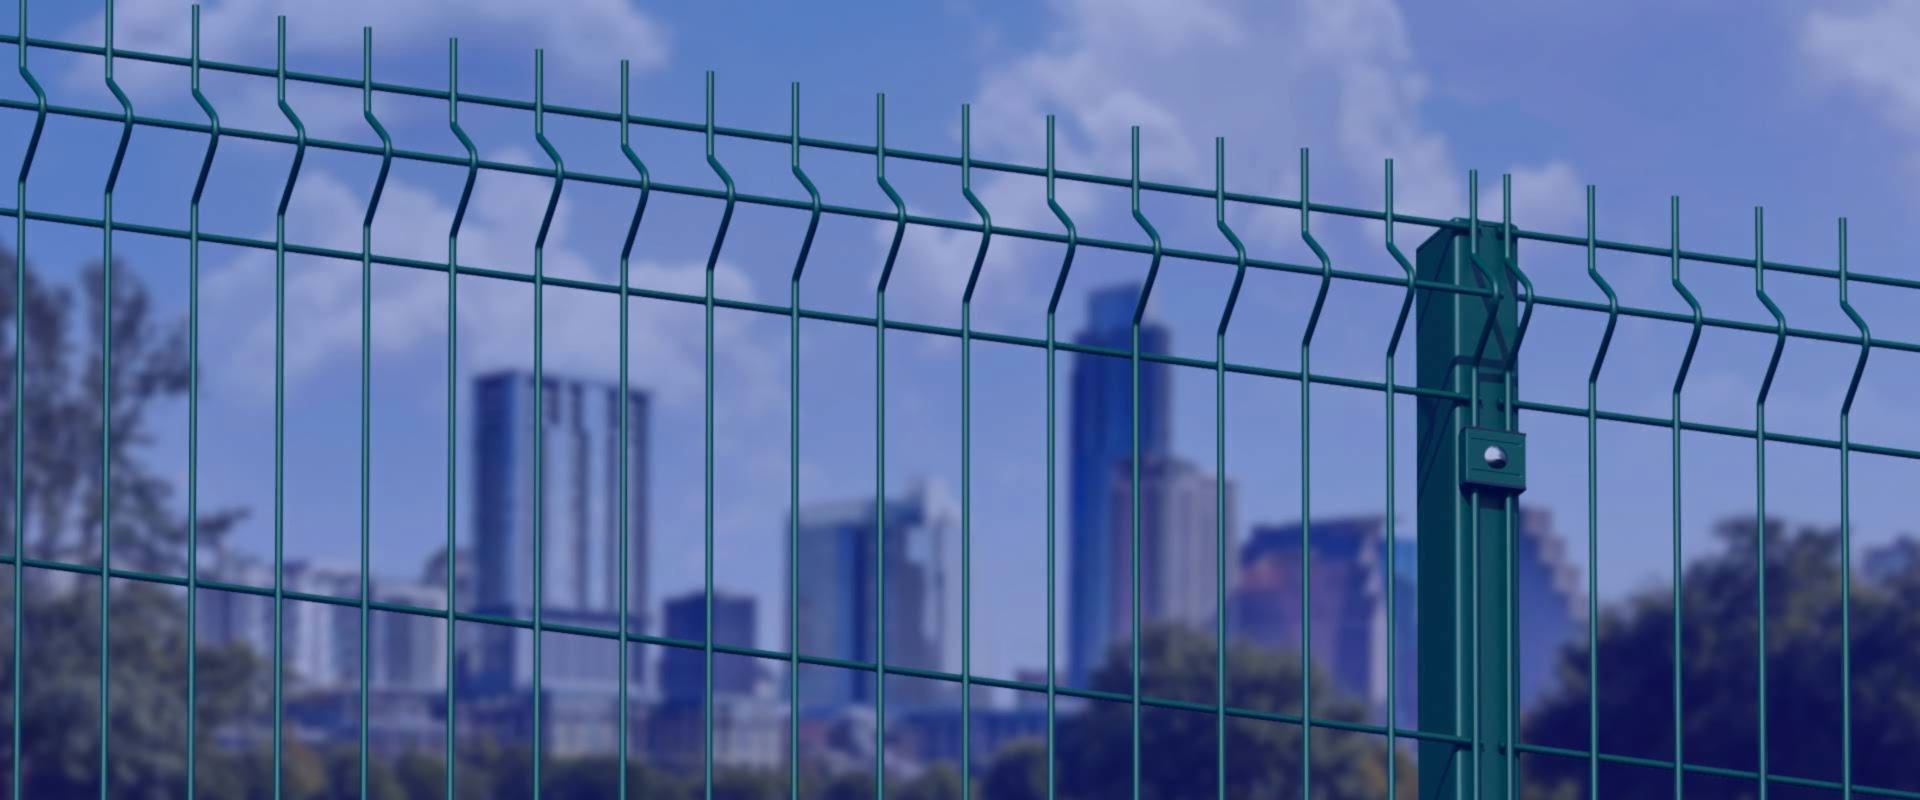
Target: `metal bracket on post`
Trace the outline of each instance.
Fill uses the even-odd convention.
[[[1465,490],[1520,493],[1525,491],[1525,435],[1519,432],[1490,428],[1476,427],[1463,430],[1461,451],[1462,463],[1461,483]]]
[[[1420,744],[1419,798],[1427,800],[1509,796],[1501,764],[1510,716],[1503,672],[1510,655],[1504,633],[1514,619],[1506,591],[1511,499],[1525,489],[1525,437],[1511,426],[1513,416],[1506,404],[1515,365],[1511,350],[1518,325],[1515,278],[1496,225],[1480,225],[1477,248],[1465,224],[1438,231],[1418,248],[1416,313],[1418,385],[1449,396],[1422,395],[1417,402],[1418,469],[1418,723],[1422,731],[1460,737],[1467,745],[1427,740]]]

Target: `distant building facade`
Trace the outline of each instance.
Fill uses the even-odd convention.
[[[1139,477],[1140,616],[1142,623],[1169,623],[1210,631],[1218,609],[1216,546],[1224,533],[1230,575],[1236,535],[1235,494],[1230,480],[1225,488],[1223,521],[1220,514],[1222,500],[1215,477],[1176,456],[1156,454],[1142,458]],[[1111,606],[1104,640],[1118,642],[1130,640],[1132,621],[1130,587],[1132,583],[1133,474],[1125,462],[1111,472],[1109,549],[1114,553],[1108,582],[1119,589],[1124,602]]]
[[[1314,519],[1311,529],[1312,580],[1311,595],[1312,657],[1343,694],[1368,701],[1382,717],[1387,696],[1386,554],[1389,540],[1384,520],[1379,515]],[[1563,647],[1583,639],[1585,633],[1584,594],[1579,572],[1567,562],[1563,541],[1550,532],[1550,517],[1544,510],[1522,506],[1519,511],[1516,554],[1519,655],[1515,686],[1523,709],[1530,706],[1553,687],[1555,660]],[[1297,524],[1257,527],[1241,550],[1239,579],[1229,604],[1231,637],[1278,651],[1298,652],[1300,645],[1300,562],[1302,530]],[[1398,722],[1417,725],[1417,557],[1414,539],[1394,537],[1395,577]]]
[[[904,497],[886,500],[883,513],[872,500],[824,504],[799,510],[799,562],[795,571],[801,577],[797,609],[801,653],[872,662],[880,657],[876,621],[878,591],[879,533],[884,520],[885,567],[885,659],[888,664],[930,669],[946,668],[950,582],[943,556],[947,540],[958,533],[958,510],[949,497],[934,484],[925,481]],[[805,670],[800,677],[802,711],[820,711],[873,702],[875,687],[873,674],[851,670]],[[888,705],[931,702],[946,687],[922,680],[888,687]]]
[[[623,487],[626,499],[628,626],[644,630],[647,603],[649,398],[645,393],[613,384],[544,375],[537,387],[531,372],[504,371],[482,375],[474,381],[474,573],[472,609],[484,614],[529,620],[535,613],[535,544],[540,544],[539,612],[545,622],[618,630],[620,607],[620,501]],[[618,648],[614,643],[571,636],[549,636],[542,642],[542,742],[565,752],[607,752],[617,739]],[[497,727],[529,734],[526,697],[533,689],[533,637],[529,631],[479,625],[462,650],[466,660],[459,686],[483,718],[496,719]],[[627,680],[641,680],[645,659],[629,659]],[[619,418],[623,405],[627,412],[627,435],[620,437]],[[619,481],[622,458],[626,461],[626,486]],[[541,418],[533,418],[539,391]],[[536,422],[540,433],[537,453],[534,434]]]
[[[1074,357],[1068,400],[1068,548],[1066,673],[1063,683],[1085,687],[1094,668],[1116,642],[1113,621],[1119,609],[1130,609],[1129,584],[1113,582],[1116,564],[1125,554],[1117,550],[1114,531],[1120,527],[1114,513],[1112,478],[1115,469],[1132,460],[1136,418],[1142,464],[1171,452],[1171,383],[1167,365],[1143,361],[1139,366],[1139,407],[1134,409],[1131,359],[1082,353]],[[1084,329],[1073,340],[1079,344],[1124,351],[1133,347],[1133,319],[1143,290],[1140,284],[1122,284],[1093,292]],[[1171,335],[1165,326],[1144,319],[1138,332],[1142,352],[1168,353]]]
[[[660,674],[663,706],[701,705],[707,692],[705,651],[693,648],[670,647],[662,654]],[[713,636],[714,642],[753,643],[757,623],[756,602],[751,596],[715,590],[713,597],[714,618]],[[752,695],[758,687],[762,673],[760,661],[754,658],[721,654],[714,659],[712,691],[715,697],[744,697]],[[666,600],[665,609],[666,635],[671,638],[694,641],[705,640],[706,593],[697,590]]]

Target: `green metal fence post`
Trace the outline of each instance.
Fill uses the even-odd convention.
[[[1418,386],[1467,396],[1465,405],[1450,397],[1422,396],[1417,405],[1418,597],[1419,720],[1424,731],[1462,736],[1474,733],[1464,761],[1455,743],[1427,740],[1420,745],[1419,797],[1427,800],[1507,795],[1507,770],[1479,768],[1488,742],[1511,742],[1508,692],[1502,692],[1508,655],[1507,629],[1511,621],[1506,579],[1513,496],[1524,490],[1525,447],[1509,410],[1519,323],[1514,250],[1495,228],[1477,225],[1477,217],[1463,229],[1440,229],[1418,248],[1416,331]],[[1482,576],[1501,576],[1501,580],[1475,580]]]

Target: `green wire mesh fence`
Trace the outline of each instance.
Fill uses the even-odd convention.
[[[1675,797],[1687,792],[1688,774],[1740,779],[1762,798],[1773,787],[1831,790],[1843,795],[1920,798],[1920,793],[1855,782],[1850,647],[1839,650],[1841,778],[1832,780],[1770,770],[1767,743],[1794,735],[1768,723],[1767,569],[1758,569],[1754,770],[1688,761],[1684,692],[1680,466],[1684,433],[1753,441],[1755,560],[1768,565],[1766,445],[1784,443],[1839,453],[1840,573],[1851,587],[1850,462],[1854,453],[1920,460],[1920,451],[1850,440],[1849,417],[1872,351],[1920,352],[1920,343],[1874,337],[1847,297],[1850,284],[1920,290],[1920,281],[1849,272],[1843,219],[1835,269],[1767,260],[1763,216],[1756,208],[1751,256],[1682,250],[1678,199],[1673,200],[1669,243],[1657,246],[1597,239],[1593,190],[1588,188],[1584,237],[1515,228],[1507,179],[1500,222],[1481,219],[1477,177],[1469,177],[1467,217],[1446,219],[1395,213],[1393,163],[1387,161],[1381,211],[1312,202],[1307,151],[1301,150],[1297,198],[1229,192],[1225,142],[1217,142],[1213,187],[1143,181],[1138,128],[1131,139],[1132,174],[1122,177],[1056,169],[1051,117],[1043,167],[973,158],[969,112],[962,108],[959,156],[888,148],[884,98],[877,99],[872,144],[803,137],[797,84],[786,133],[718,126],[712,75],[707,78],[704,120],[687,122],[632,114],[624,62],[618,111],[548,104],[542,57],[535,55],[533,101],[461,93],[457,44],[450,46],[445,89],[376,82],[369,29],[358,78],[289,71],[283,19],[274,68],[202,60],[196,6],[190,57],[115,50],[110,3],[104,47],[26,38],[27,2],[20,3],[20,34],[0,37],[18,50],[19,72],[36,99],[0,103],[33,119],[13,205],[17,262],[14,297],[27,298],[28,222],[99,230],[102,263],[112,264],[116,232],[185,241],[188,257],[186,573],[181,576],[118,567],[105,534],[97,566],[28,556],[19,542],[28,525],[27,476],[29,318],[17,310],[14,321],[12,475],[12,697],[22,698],[23,569],[99,576],[98,791],[112,797],[109,677],[110,579],[185,588],[185,640],[193,643],[203,589],[269,598],[274,606],[271,767],[276,797],[283,782],[282,606],[294,601],[344,608],[358,616],[358,793],[369,794],[369,618],[376,613],[439,618],[445,622],[445,797],[463,794],[456,763],[456,626],[479,625],[530,631],[532,684],[541,685],[548,631],[619,643],[618,675],[628,675],[628,643],[698,652],[706,684],[700,786],[715,796],[713,681],[717,656],[785,662],[788,792],[801,795],[802,668],[826,667],[958,685],[960,765],[974,765],[974,688],[1026,691],[1045,696],[1045,795],[1057,795],[1055,711],[1060,700],[1121,703],[1127,708],[1130,794],[1143,797],[1143,711],[1164,709],[1212,715],[1214,796],[1230,797],[1229,721],[1244,719],[1379,736],[1387,797],[1519,796],[1522,755],[1584,761],[1586,796],[1614,796],[1602,783],[1603,764],[1668,771]],[[543,386],[543,292],[554,287],[619,297],[620,387],[628,387],[629,298],[698,306],[704,316],[704,635],[699,641],[638,632],[628,624],[629,463],[619,459],[618,626],[610,628],[550,620],[544,611],[541,492],[532,493],[531,614],[521,618],[458,608],[454,558],[446,558],[444,609],[376,599],[370,581],[372,315],[359,320],[359,596],[290,590],[284,583],[288,254],[359,263],[361,309],[371,308],[375,268],[444,274],[450,332],[463,278],[522,283],[533,296],[532,385]],[[1213,648],[1213,702],[1172,699],[1142,691],[1142,407],[1142,371],[1159,365],[1213,373],[1216,474],[1227,474],[1226,386],[1230,375],[1293,383],[1299,388],[1300,563],[1312,556],[1312,386],[1336,386],[1378,394],[1387,430],[1381,508],[1396,519],[1395,443],[1414,430],[1418,446],[1420,724],[1409,728],[1397,715],[1396,636],[1389,633],[1384,724],[1318,716],[1314,669],[1298,670],[1298,714],[1234,706],[1228,697],[1228,647]],[[829,321],[871,330],[875,363],[874,656],[855,660],[715,641],[715,311],[786,317],[789,330],[789,505],[799,509],[801,321]],[[1525,441],[1516,424],[1521,412],[1584,420],[1587,433],[1588,587],[1598,582],[1600,422],[1646,427],[1671,436],[1673,753],[1660,759],[1523,742],[1516,698],[1516,499],[1525,487]],[[203,243],[274,254],[274,575],[270,588],[201,577],[199,568],[200,251]],[[1125,359],[1134,416],[1129,425],[1130,684],[1124,692],[1064,685],[1056,667],[1056,361],[1061,353]],[[988,677],[972,669],[973,352],[976,341],[1042,351],[1046,366],[1046,673],[1040,681]],[[960,359],[959,670],[906,667],[889,661],[887,634],[887,345],[890,331],[956,339]],[[48,118],[89,119],[121,126],[97,218],[30,209],[26,188]],[[136,129],[179,131],[205,138],[185,229],[114,221],[115,187]],[[232,139],[292,148],[270,240],[201,232],[199,207],[221,143]],[[551,276],[542,261],[557,208],[568,184],[608,186],[637,193],[615,283]],[[287,214],[309,150],[379,159],[356,251],[287,242]],[[442,262],[381,254],[372,229],[395,161],[465,170]],[[716,297],[715,277],[737,206],[787,209],[807,215],[784,305]],[[723,203],[706,255],[704,291],[695,294],[630,285],[629,268],[650,199],[662,194]],[[1218,315],[1212,360],[1155,353],[1141,344],[1148,303],[1166,259],[1231,266],[1234,278]],[[460,261],[459,235],[481,173],[523,175],[551,181],[527,272]],[[1704,330],[1738,331],[1773,339],[1750,428],[1683,419],[1681,396]],[[1833,438],[1767,431],[1767,400],[1789,339],[1858,347]],[[1664,417],[1602,409],[1597,388],[1621,317],[1684,325],[1690,332]],[[888,319],[888,288],[910,227],[976,235],[956,327]],[[1042,338],[974,329],[973,301],[992,244],[1011,239],[1061,247]],[[1078,253],[1128,253],[1149,263],[1123,348],[1058,339],[1054,322]],[[824,216],[891,225],[869,316],[807,308],[800,285]],[[1293,370],[1229,360],[1227,334],[1249,269],[1317,279]],[[1522,399],[1515,383],[1526,335],[1536,307],[1604,315],[1605,327],[1588,372],[1584,406]],[[1331,287],[1341,283],[1382,286],[1401,295],[1378,380],[1314,373],[1312,355]],[[204,121],[141,116],[113,77],[116,60],[186,67]],[[226,126],[199,84],[204,71],[271,79],[292,135]],[[356,90],[378,146],[312,136],[286,98],[289,82]],[[120,113],[51,103],[28,62],[34,50],[99,58]],[[450,154],[398,148],[373,110],[376,94],[446,103],[449,130],[466,152]],[[1663,258],[1689,314],[1624,305],[1596,264],[1600,252]],[[656,181],[628,134],[638,127],[699,134],[718,189]],[[740,192],[715,148],[723,140],[785,145],[804,200]],[[545,130],[549,117],[615,123],[630,175],[569,170]],[[972,182],[976,171],[1042,180],[1059,232],[998,225]],[[1055,194],[1061,183],[1124,190],[1144,243],[1083,236]],[[802,164],[805,153],[868,155],[891,209],[829,204]],[[484,160],[459,119],[463,107],[527,114],[546,165]],[[972,219],[914,214],[886,175],[890,162],[956,167]],[[1686,264],[1748,270],[1771,324],[1707,315],[1682,276]],[[1298,211],[1300,241],[1318,260],[1304,265],[1252,257],[1227,218],[1234,207]],[[1855,332],[1792,326],[1766,289],[1770,272],[1830,281]],[[1170,248],[1140,206],[1143,194],[1212,200],[1221,249]],[[1379,223],[1396,275],[1338,268],[1311,228],[1329,217]],[[1517,256],[1521,244],[1582,250],[1588,276],[1606,302],[1538,294]],[[447,336],[446,548],[455,552],[457,335]],[[1214,607],[1228,608],[1228,487],[1214,481]],[[884,688],[872,694],[873,795],[888,793],[889,712]],[[786,523],[789,641],[801,641],[800,514]],[[22,701],[13,703],[11,792],[22,797],[35,765],[23,761]],[[1586,648],[1588,742],[1600,742],[1599,648]],[[1311,568],[1299,570],[1300,662],[1313,663]],[[113,407],[111,303],[101,320],[101,406]],[[1395,364],[1411,319],[1420,363],[1416,384],[1397,384]],[[198,792],[195,749],[210,740],[187,713],[185,796]],[[541,792],[542,702],[531,704],[532,792]],[[1288,795],[1319,798],[1330,779],[1319,768],[1300,769]],[[112,486],[113,414],[102,414],[100,486]],[[197,708],[199,650],[185,651],[187,708]],[[1404,226],[1429,235],[1412,259],[1395,242]],[[1387,630],[1397,630],[1396,580],[1385,581]],[[1601,608],[1588,591],[1585,636],[1597,640]],[[1851,641],[1851,592],[1841,591],[1840,640]],[[1419,411],[1415,429],[1395,418],[1396,403],[1412,397]],[[1296,765],[1315,765],[1315,737],[1300,735]],[[623,401],[616,424],[622,442],[638,424]],[[97,524],[111,532],[113,505],[102,492]],[[623,765],[633,747],[623,720],[616,747]],[[1216,642],[1228,641],[1227,614],[1213,614]],[[1403,764],[1402,747],[1418,750],[1418,777]],[[542,454],[543,424],[531,425],[531,451]],[[544,419],[544,391],[532,392],[533,419]],[[617,793],[641,795],[621,769]],[[1396,575],[1395,547],[1386,548],[1385,572]],[[546,480],[536,455],[531,481]],[[107,268],[102,296],[115,297]],[[621,679],[619,708],[632,702]]]

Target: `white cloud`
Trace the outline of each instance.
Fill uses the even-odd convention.
[[[661,67],[670,56],[669,36],[659,23],[624,0],[551,0],[542,3],[519,0],[335,0],[322,4],[277,0],[227,0],[202,4],[202,47],[225,58],[271,59],[275,48],[275,18],[288,16],[290,54],[337,53],[343,45],[357,46],[362,26],[372,26],[381,48],[443,48],[447,37],[458,36],[476,46],[537,43],[549,46],[552,66],[579,72],[604,72],[611,58],[629,58],[638,71]],[[172,0],[128,0],[116,8],[116,46],[130,49],[184,54],[190,50],[189,3]],[[97,14],[81,26],[84,38],[96,38],[104,23]]]
[[[1045,114],[1059,115],[1058,160],[1063,167],[1123,175],[1129,162],[1130,126],[1142,128],[1143,169],[1150,179],[1209,185],[1212,180],[1211,138],[1224,134],[1234,155],[1234,189],[1293,197],[1297,192],[1296,147],[1312,146],[1317,174],[1352,185],[1377,186],[1385,158],[1396,159],[1399,210],[1450,217],[1465,212],[1464,169],[1455,163],[1447,135],[1424,120],[1420,110],[1428,81],[1415,58],[1404,18],[1394,0],[1301,0],[1281,3],[1234,0],[1055,0],[1056,30],[1037,50],[994,62],[982,78],[976,110],[976,148],[1036,164],[1043,155]],[[1516,215],[1531,227],[1557,227],[1577,220],[1582,196],[1574,169],[1563,162],[1514,166]],[[955,303],[978,237],[961,231],[922,237],[912,256],[941,266],[900,275],[912,296]],[[1057,225],[1029,183],[1016,193],[998,177],[976,181],[997,222],[1049,229]],[[1125,211],[1088,195],[1068,205],[1077,220]],[[982,282],[1006,292],[1035,290],[1051,273],[1026,268],[1024,281]],[[1291,233],[1259,227],[1251,235],[1272,242]]]
[[[357,358],[360,340],[360,275],[356,269],[289,269],[287,296],[302,318],[299,335],[288,338],[287,375],[290,391],[331,363]],[[461,263],[511,269],[528,269],[531,240],[547,200],[545,193],[477,191],[461,234]],[[635,372],[664,402],[697,403],[702,396],[704,341],[669,326],[656,315],[630,314],[629,345]],[[452,207],[428,190],[400,179],[388,180],[372,238],[376,253],[428,260],[443,260]],[[500,293],[462,294],[460,337],[463,365],[470,370],[524,363],[532,327],[532,303]],[[445,286],[435,280],[377,286],[373,294],[373,346],[379,354],[399,354],[444,346]],[[543,316],[544,365],[555,372],[611,379],[617,367],[607,356],[617,338],[617,304],[597,303]],[[290,222],[289,241],[358,252],[359,228],[365,209],[365,194],[329,172],[313,170],[301,178]],[[271,401],[271,372],[260,367],[271,362],[275,335],[270,307],[256,308],[252,317],[223,353],[213,353],[221,375],[258,401]],[[272,293],[272,255],[256,251],[208,272],[205,291],[210,302],[237,305]],[[740,362],[740,375],[757,380],[774,374],[775,354],[747,331],[740,315],[722,315],[715,320],[715,357]],[[634,286],[696,294],[704,291],[704,264],[665,264],[641,261],[631,267]],[[543,267],[550,277],[615,282],[614,271],[562,246],[548,246]],[[752,299],[747,277],[724,261],[715,268],[716,293]],[[554,217],[551,241],[564,241],[572,205],[563,197]],[[776,386],[737,393],[746,398],[770,397]],[[405,268],[375,265],[381,271]]]
[[[1803,53],[1821,76],[1860,92],[1888,122],[1920,136],[1920,82],[1913,77],[1920,72],[1920,5],[1901,2],[1884,2],[1858,12],[1812,11],[1803,22],[1801,41]]]

